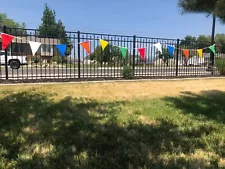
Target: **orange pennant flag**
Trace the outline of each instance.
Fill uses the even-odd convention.
[[[185,49],[184,48],[183,52],[186,58],[188,59],[189,57],[189,50]]]
[[[90,53],[90,46],[89,41],[85,41],[87,42],[81,42],[80,45],[86,50],[89,55],[90,55],[91,51]]]

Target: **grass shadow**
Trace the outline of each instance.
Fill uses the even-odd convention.
[[[225,92],[216,90],[210,90],[208,91],[203,91],[199,94],[195,94],[190,92],[183,92],[181,96],[177,97],[167,97],[162,100],[164,100],[177,109],[180,109],[183,113],[187,114],[194,115],[197,117],[202,118],[208,120],[214,120],[218,122],[223,123],[225,122]]]
[[[158,119],[156,124],[143,124],[138,121],[133,121],[121,122],[118,116],[126,102],[106,102],[104,103],[93,100],[83,99],[76,99],[71,97],[67,97],[59,101],[50,100],[51,96],[46,93],[28,93],[25,92],[16,94],[10,93],[5,96],[0,101],[0,168],[12,168],[53,169],[61,168],[70,169],[74,168],[81,169],[95,168],[102,169],[113,169],[117,168],[126,169],[132,169],[151,168],[155,169],[162,168],[170,168],[176,169],[184,167],[189,168],[217,168],[219,157],[213,154],[207,159],[199,157],[198,153],[202,154],[207,153],[208,149],[207,144],[201,140],[203,132],[209,134],[218,131],[213,127],[209,128],[203,125],[193,130],[182,129],[173,121],[167,118]]]

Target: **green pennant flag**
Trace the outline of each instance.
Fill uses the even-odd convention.
[[[120,47],[121,52],[124,59],[126,58],[127,52],[127,48],[123,47]]]
[[[216,53],[215,48],[215,46],[213,45],[208,48],[215,54]]]

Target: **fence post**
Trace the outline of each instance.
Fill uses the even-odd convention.
[[[179,41],[181,40],[177,39],[177,43],[176,50],[177,48],[176,53],[176,76],[178,76],[178,65],[179,61],[178,63],[179,55]]]
[[[5,50],[5,69],[6,81],[8,78],[8,62],[7,51],[7,47]],[[6,32],[7,27],[5,26],[3,26],[3,33],[7,33]]]
[[[80,78],[80,31],[78,31],[77,35],[78,33],[78,78]]]
[[[136,47],[136,37],[134,34],[133,39],[133,77],[135,74],[135,61]]]

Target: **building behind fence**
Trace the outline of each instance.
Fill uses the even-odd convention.
[[[200,47],[197,41],[187,46],[181,45],[184,40],[176,39],[151,38],[147,37],[131,36],[89,33],[81,32],[66,32],[66,37],[69,43],[66,57],[62,57],[56,47],[56,44],[62,43],[61,42],[62,37],[40,37],[38,30],[32,29],[26,29],[4,28],[6,29],[0,28],[0,32],[4,32],[16,36],[7,49],[9,55],[17,56],[26,55],[28,60],[28,65],[23,65],[18,69],[12,69],[9,67],[6,69],[5,65],[1,65],[0,74],[0,80],[8,79],[17,80],[21,79],[25,80],[36,79],[68,79],[75,80],[79,79],[108,78],[121,78],[122,76],[123,67],[129,65],[133,72],[134,78],[160,78],[208,76],[215,76],[219,75],[218,71],[207,71],[208,64],[210,63],[210,52],[208,49],[204,50],[203,59],[200,59],[196,50]],[[33,41],[42,43],[42,44],[35,56],[33,56],[28,41]],[[86,41],[90,41],[90,47],[91,53],[89,56],[80,43]],[[221,47],[216,44],[216,51],[215,58],[220,58],[225,56],[221,51]],[[109,44],[103,52],[99,42],[100,38],[109,42]],[[172,58],[168,56],[167,45],[176,47]],[[145,58],[143,61],[138,52],[137,48],[145,48],[146,50]],[[129,48],[125,59],[123,58],[119,47],[124,47]],[[188,61],[183,54],[182,49],[191,49]],[[153,45],[159,42],[162,46],[163,51],[161,54]],[[210,46],[210,44],[205,44],[204,48]],[[1,38],[0,40],[0,47],[1,45]]]

